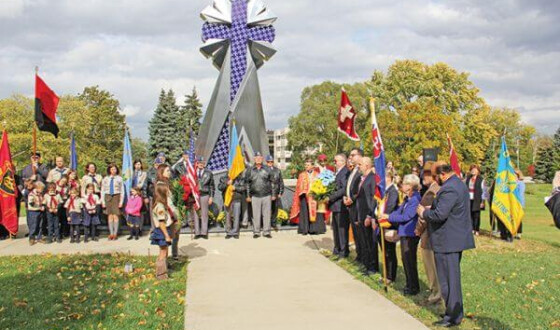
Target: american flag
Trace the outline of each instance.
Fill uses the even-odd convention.
[[[192,194],[195,200],[196,208],[197,210],[200,209],[200,195],[197,177],[195,168],[196,164],[195,155],[195,143],[194,134],[191,127],[190,136],[189,157],[187,161],[187,169],[186,178],[188,183],[191,188]]]

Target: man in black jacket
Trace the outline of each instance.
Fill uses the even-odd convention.
[[[196,173],[198,180],[200,196],[200,219],[198,216],[197,212],[193,212],[195,232],[195,239],[201,238],[208,239],[208,222],[209,206],[213,203],[213,199],[215,191],[214,179],[211,171],[205,168],[206,164],[203,157],[199,156],[197,159],[197,166]]]
[[[455,175],[451,166],[444,164],[436,167],[437,179],[441,186],[430,209],[421,205],[417,208],[419,216],[427,221],[430,241],[434,252],[438,277],[442,295],[446,305],[446,310],[443,319],[437,322],[436,325],[451,327],[461,323],[463,316],[463,301],[462,297],[460,265],[463,250],[475,248],[472,230],[472,224],[470,216],[470,203],[469,192],[466,185]]]
[[[372,160],[368,157],[365,157],[360,160],[359,166],[361,174],[357,191],[355,191],[354,200],[356,200],[357,216],[357,225],[360,239],[363,246],[363,257],[362,262],[366,269],[364,272],[365,275],[372,275],[379,272],[377,237],[375,234],[376,226],[375,221],[376,217],[375,212],[377,205],[375,198],[376,183]]]
[[[284,190],[284,185],[281,170],[274,166],[274,158],[269,155],[266,158],[267,167],[269,168],[273,177],[272,184],[276,193],[276,195],[271,196],[271,226],[275,228],[277,224],[277,220],[278,212],[280,205],[280,200],[283,194]]]
[[[27,179],[31,179],[33,181],[40,181],[45,183],[49,172],[48,168],[43,164],[41,162],[41,154],[37,152],[31,156],[31,164],[27,165],[21,172],[21,182]]]
[[[223,205],[226,212],[226,239],[230,239],[232,238],[239,239],[240,223],[243,216],[243,202],[246,195],[245,190],[246,192],[244,173],[242,173],[232,181],[227,175],[220,178],[218,188],[222,193],[223,199],[225,202],[225,193],[229,185],[233,185],[233,197],[230,205],[228,206]]]
[[[254,158],[255,164],[252,168],[247,169],[245,179],[247,198],[247,202],[251,203],[253,213],[253,223],[254,233],[253,238],[259,238],[261,233],[261,215],[262,217],[262,231],[265,237],[272,238],[270,231],[271,231],[271,197],[277,195],[273,183],[274,179],[270,169],[263,165],[263,157],[260,152],[256,152]]]
[[[335,182],[336,187],[334,192],[328,197],[329,203],[329,207],[332,213],[332,225],[334,246],[333,253],[336,257],[346,258],[349,254],[349,245],[348,241],[349,231],[348,209],[343,205],[342,201],[345,194],[349,171],[346,166],[347,162],[347,158],[345,154],[342,153],[335,156],[336,173]]]
[[[358,165],[363,157],[363,151],[358,148],[353,148],[350,153],[350,161],[354,166],[353,170],[348,174],[348,178],[346,186],[345,195],[343,198],[343,203],[346,207],[348,211],[349,221],[353,232],[355,248],[357,254],[356,261],[361,263],[363,258],[363,250],[361,242],[359,238],[360,235],[357,224],[357,212],[355,200],[353,200],[355,194],[358,188],[360,181],[360,174]]]

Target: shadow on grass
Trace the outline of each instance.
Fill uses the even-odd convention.
[[[153,258],[112,254],[114,255],[84,255],[56,256],[48,255],[21,257],[5,257],[0,259],[0,286],[2,290],[0,297],[0,329],[49,329],[60,328],[83,329],[87,328],[134,329],[141,325],[151,328],[162,328],[183,329],[185,284],[187,258],[175,263],[169,281],[155,281]],[[124,267],[127,262],[135,268],[131,273],[125,273]]]

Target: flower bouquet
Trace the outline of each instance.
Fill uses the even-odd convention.
[[[335,189],[335,177],[333,172],[326,170],[317,176],[315,180],[312,182],[309,193],[311,197],[317,201],[324,201]]]

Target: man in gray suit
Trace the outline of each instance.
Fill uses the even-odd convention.
[[[464,315],[461,282],[460,264],[463,250],[475,248],[472,232],[472,224],[470,216],[470,203],[469,192],[466,186],[455,174],[451,166],[444,164],[436,167],[437,179],[441,186],[430,209],[420,205],[417,210],[420,217],[427,221],[430,240],[434,252],[437,272],[443,298],[446,305],[446,310],[442,320],[438,321],[436,325],[447,327],[455,326],[460,324]]]

